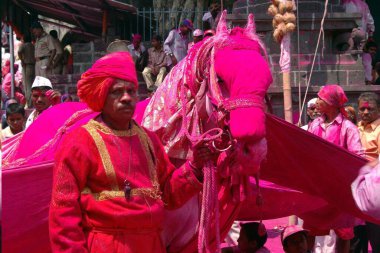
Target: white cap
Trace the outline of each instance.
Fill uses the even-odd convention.
[[[203,36],[204,32],[202,30],[198,29],[196,29],[195,31],[194,29],[193,35],[194,37]]]
[[[312,98],[314,99],[309,100],[307,104],[307,108],[309,108],[316,104],[317,100],[317,98]]]
[[[41,76],[36,76],[31,88],[31,89],[35,88],[46,87],[51,87],[49,88],[53,89],[52,85],[49,79],[46,78]]]

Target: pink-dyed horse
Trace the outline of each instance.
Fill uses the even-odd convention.
[[[216,127],[226,131],[223,136],[232,136],[216,146],[221,149],[233,143],[233,148],[222,152],[218,164],[218,194],[220,217],[220,234],[224,236],[235,219],[264,219],[296,214],[323,228],[337,227],[350,223],[343,219],[340,210],[344,210],[355,216],[375,221],[359,212],[351,198],[349,187],[358,169],[364,164],[364,160],[264,113],[263,97],[271,81],[269,67],[260,53],[261,45],[255,33],[254,23],[251,15],[245,29],[237,28],[228,31],[223,13],[218,27],[216,36],[194,46],[187,57],[174,68],[151,100],[148,106],[139,104],[136,114],[144,112],[142,124],[159,135],[169,155],[178,163],[191,156],[189,139],[198,140],[203,132]],[[24,133],[5,142],[3,152],[3,198],[2,219],[4,252],[49,252],[47,213],[50,199],[52,168],[55,150],[64,134],[85,123],[96,115],[80,103],[65,103],[49,109]],[[179,210],[168,212],[163,238],[170,252],[195,252],[197,247],[197,235],[200,206],[197,196]],[[255,203],[258,189],[251,177],[261,168],[261,177],[267,180],[260,182],[264,203],[259,209]],[[208,235],[210,248],[215,247],[215,212],[211,209],[211,227]],[[318,219],[329,215],[329,220]],[[325,160],[329,156],[334,156],[333,160]],[[335,199],[341,200],[338,207]],[[318,211],[319,215],[312,215]]]

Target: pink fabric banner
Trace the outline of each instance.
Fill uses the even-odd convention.
[[[247,220],[266,219],[281,217],[291,214],[296,214],[305,220],[311,227],[326,228],[347,225],[347,217],[351,215],[380,224],[380,221],[363,214],[355,205],[351,192],[351,184],[358,174],[359,170],[367,161],[325,141],[299,128],[271,115],[266,115],[268,150],[267,161],[262,165],[261,177],[262,193],[264,197],[264,205],[261,212],[255,207],[256,198],[249,199],[241,205],[240,212],[238,218]],[[89,110],[81,103],[64,103],[48,110],[25,132],[20,142],[21,147],[8,162],[17,162],[18,164],[3,166],[2,171],[3,194],[2,209],[3,252],[22,253],[42,253],[50,251],[48,236],[47,218],[51,192],[52,173],[53,159],[56,147],[64,133],[78,127],[97,115]],[[190,243],[183,252],[193,252],[196,248],[196,243]],[[229,229],[223,225],[232,222],[225,216],[221,226],[222,232]],[[228,194],[226,188],[219,196],[222,203]],[[41,155],[29,160],[24,158],[38,154],[39,150],[45,151]],[[17,141],[10,139],[5,145],[17,145]],[[45,146],[50,140],[55,140],[49,146]],[[221,208],[228,211],[229,206]],[[256,187],[252,181],[252,188]]]

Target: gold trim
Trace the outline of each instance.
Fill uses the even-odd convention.
[[[112,134],[116,136],[122,136],[120,137],[129,136],[133,136],[137,134],[137,129],[136,123],[133,122],[135,121],[130,121],[132,122],[131,126],[131,130],[116,130],[112,129],[105,125],[93,119],[88,122],[89,126],[90,125],[95,129],[100,131],[105,134]]]
[[[92,137],[96,145],[100,155],[107,176],[111,184],[112,191],[104,191],[103,196],[118,197],[122,193],[124,197],[124,192],[119,189],[116,178],[116,173],[114,168],[109,154],[104,141],[101,136],[97,131],[100,131],[106,134],[114,134],[118,136],[132,136],[137,134],[140,142],[144,151],[148,166],[149,173],[151,182],[153,188],[138,188],[132,189],[132,192],[139,192],[143,195],[152,197],[152,198],[156,199],[161,195],[160,186],[158,180],[156,168],[156,156],[154,150],[153,143],[144,129],[136,124],[133,120],[131,126],[131,131],[119,131],[113,130],[106,126],[94,120],[90,120],[84,127],[89,133]]]
[[[118,191],[119,189],[117,182],[116,175],[111,159],[111,158],[104,142],[104,141],[101,136],[97,131],[97,124],[93,124],[97,121],[91,120],[87,123],[87,124],[83,126],[87,131],[93,139],[100,155],[103,165],[105,172],[110,183],[112,191]]]
[[[95,200],[97,201],[101,201],[116,198],[121,198],[119,197],[125,198],[125,194],[124,191],[109,191],[105,190],[98,193],[94,193],[87,187],[80,193],[84,195],[88,194],[92,195]],[[161,197],[160,192],[153,188],[135,188],[131,190],[131,197],[135,196],[148,197],[152,198],[157,200],[162,198]]]
[[[156,166],[157,165],[156,156],[154,151],[154,147],[152,142],[145,130],[141,127],[137,126],[136,129],[137,134],[141,143],[148,163],[148,167],[151,180],[153,188],[157,191],[160,192],[160,186],[158,180]]]

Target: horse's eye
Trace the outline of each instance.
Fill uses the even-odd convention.
[[[223,83],[224,82],[223,79],[222,79],[219,77],[217,77],[217,82],[219,83]]]

